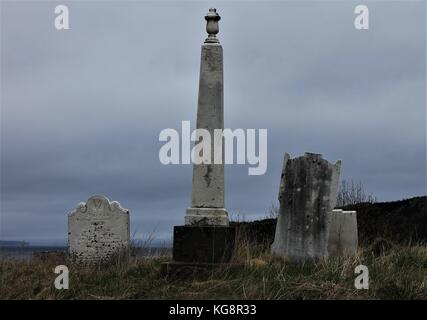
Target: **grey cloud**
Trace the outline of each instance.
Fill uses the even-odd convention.
[[[159,238],[170,239],[173,225],[181,224],[191,196],[191,166],[162,166],[158,160],[158,133],[167,127],[179,129],[182,120],[191,120],[194,128],[196,116],[200,46],[205,37],[203,16],[211,4],[195,2],[73,2],[69,3],[71,30],[61,32],[53,28],[53,2],[1,2],[1,213],[0,239],[66,239],[66,213],[93,194],[105,194],[131,210],[132,228],[142,238],[155,229]],[[249,218],[261,218],[276,199],[284,151],[296,156],[306,151],[320,152],[330,161],[343,160],[342,178],[361,180],[367,189],[383,201],[426,194],[425,139],[425,38],[425,5],[421,2],[367,2],[371,15],[371,29],[367,32],[356,31],[353,27],[355,2],[216,2],[221,17],[219,37],[224,48],[225,86],[225,125],[230,128],[268,128],[268,170],[265,176],[247,176],[247,166],[226,166],[226,206],[232,212],[239,212]]]

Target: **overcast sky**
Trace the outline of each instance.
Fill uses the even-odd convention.
[[[1,1],[1,195],[0,240],[28,240],[36,243],[65,242],[67,234],[67,214],[80,202],[95,194],[103,194],[131,211],[131,233],[142,239],[153,231],[157,239],[171,239],[173,225],[183,225],[186,208],[190,206],[192,170],[191,165],[162,165],[158,159],[160,131],[166,128],[180,129],[181,120],[190,120],[194,128],[196,117],[201,44],[206,37],[204,15],[214,5],[221,16],[219,38],[224,50],[224,103],[226,128],[268,128],[268,170],[264,176],[248,176],[248,165],[226,165],[226,208],[234,215],[245,215],[246,219],[262,218],[272,203],[276,203],[283,156],[285,151],[296,157],[307,151],[321,153],[328,161],[342,160],[341,178],[362,181],[368,193],[372,193],[382,202],[426,194],[426,111],[426,10],[424,1],[397,2],[363,1],[370,9],[370,29],[362,31],[354,29],[354,7],[361,2],[315,1],[290,2],[280,1],[194,2],[98,1],[60,2],[69,6],[71,30],[58,31],[54,27],[54,2],[9,2]]]

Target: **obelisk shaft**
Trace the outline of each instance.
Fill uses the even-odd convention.
[[[224,206],[224,161],[220,164],[214,163],[214,129],[224,130],[223,81],[223,51],[221,46],[215,35],[218,31],[218,21],[220,18],[214,9],[211,9],[206,17],[209,36],[206,40],[201,49],[201,58],[197,118],[197,129],[205,129],[210,133],[211,141],[211,159],[210,164],[194,164],[193,169],[192,192],[192,207],[188,209],[185,221],[187,225],[199,224],[200,225],[228,225],[228,216]],[[220,149],[223,150],[222,139]],[[224,160],[224,156],[222,151],[222,160]]]
[[[199,89],[197,120],[197,129],[207,129],[212,139],[211,144],[213,147],[214,129],[223,129],[224,125],[223,114],[223,64],[222,47],[218,44],[204,44],[202,47],[200,72]],[[211,164],[206,164],[194,165],[193,172],[192,207],[199,207],[220,208],[224,208],[224,168],[223,164],[214,164],[214,151],[212,146],[211,148]]]

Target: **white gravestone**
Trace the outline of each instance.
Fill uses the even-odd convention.
[[[69,214],[68,219],[68,237],[70,258],[74,261],[84,263],[96,263],[108,261],[116,256],[128,253],[130,241],[129,220],[129,211],[125,209],[116,201],[111,202],[105,196],[96,195],[88,199],[86,203],[79,203],[76,209]]]

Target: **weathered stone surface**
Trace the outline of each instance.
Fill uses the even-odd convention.
[[[223,129],[223,90],[222,47],[218,44],[203,44],[202,49],[199,88],[199,93],[197,117],[197,129],[207,129],[213,139],[214,135],[214,129]],[[193,166],[192,205],[193,208],[224,208],[224,164],[201,164]],[[211,150],[211,163],[213,163],[214,158],[213,147]]]
[[[330,229],[328,243],[328,249],[329,255],[334,256],[352,255],[357,252],[358,244],[358,240],[357,217],[356,211],[344,211],[341,209],[333,209],[331,216]]]
[[[218,31],[218,21],[220,18],[215,9],[211,9],[206,19],[210,25],[208,29],[210,34],[207,42],[202,45],[201,54],[197,119],[197,129],[206,129],[210,134],[213,142],[215,129],[224,129],[223,86],[223,49],[215,35]],[[222,155],[222,164],[214,164],[214,152],[213,143],[211,143],[211,164],[194,164],[193,169],[192,192],[192,205],[187,211],[187,216],[185,220],[185,225],[222,225],[227,226],[229,222],[228,214],[224,207],[224,152]],[[223,149],[223,142],[221,142],[220,150]]]
[[[88,199],[86,203],[80,203],[74,211],[69,214],[68,219],[68,233],[69,251],[70,257],[73,261],[83,263],[98,263],[107,261],[113,258],[117,255],[125,255],[128,253],[130,241],[129,226],[129,210],[123,209],[117,201],[110,202],[105,196],[96,195]]]
[[[280,208],[274,241],[272,245],[272,253],[284,256],[293,261],[324,258],[328,256],[328,239],[331,214],[336,202],[338,184],[341,162],[339,161],[334,165],[323,159],[320,154],[307,153],[303,156],[293,159],[287,154],[285,154],[279,193]]]

